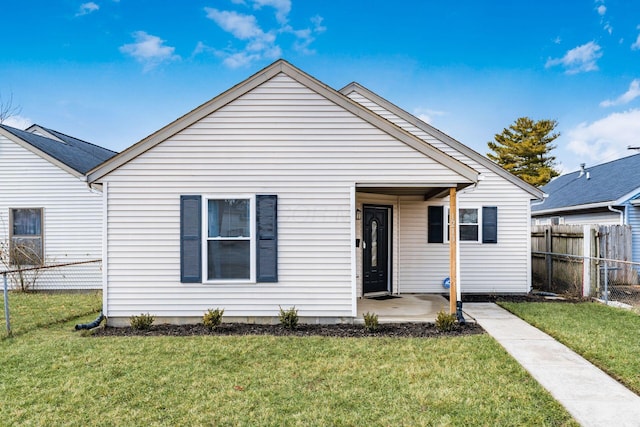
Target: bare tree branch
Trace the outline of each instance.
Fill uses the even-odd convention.
[[[0,124],[1,124],[10,117],[18,115],[21,113],[22,109],[20,106],[13,106],[13,93],[10,94],[8,100],[3,99],[1,92],[0,94]]]

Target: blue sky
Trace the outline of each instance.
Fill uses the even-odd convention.
[[[0,94],[5,103],[11,95],[20,112],[4,123],[22,128],[33,122],[120,151],[282,57],[337,90],[354,80],[483,154],[487,153],[487,142],[521,116],[559,121],[556,154],[562,171],[575,170],[581,162],[592,165],[638,152],[627,150],[627,145],[640,145],[640,2],[623,0],[503,1],[458,0],[388,1],[272,0],[92,0],[4,1],[0,31],[3,47],[0,57]]]

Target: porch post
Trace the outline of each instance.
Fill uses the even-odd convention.
[[[457,212],[457,195],[455,186],[449,189],[450,206],[449,209],[449,240],[450,254],[449,258],[450,262],[449,274],[450,280],[450,314],[456,314],[457,290]]]

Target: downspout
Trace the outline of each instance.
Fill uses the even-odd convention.
[[[612,205],[608,205],[607,207],[609,211],[620,214],[620,225],[625,225],[625,213],[623,210],[615,209]]]
[[[75,326],[75,330],[90,329],[97,328],[104,319],[104,316],[102,312],[100,312],[99,316],[93,321],[89,323],[81,324],[76,324]]]
[[[465,324],[466,321],[463,315],[463,309],[461,285],[461,273],[460,250],[460,239],[458,235],[455,242],[456,246],[456,279],[457,283],[456,290],[456,319],[461,324]],[[457,197],[458,201],[455,214],[456,232],[459,232],[459,212],[460,208],[459,202],[460,200],[459,195],[475,191],[478,185],[479,181],[484,180],[484,176],[481,173],[478,177],[478,181],[471,188],[463,189]]]

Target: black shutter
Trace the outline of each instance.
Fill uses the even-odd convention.
[[[441,206],[428,206],[428,243],[443,243],[444,217],[444,208]]]
[[[202,283],[202,267],[201,210],[201,196],[197,195],[184,195],[180,197],[180,225],[181,283]]]
[[[277,195],[256,195],[256,208],[257,252],[256,256],[257,260],[257,282],[278,282],[277,253]]]
[[[482,207],[482,243],[497,243],[497,207]]]

